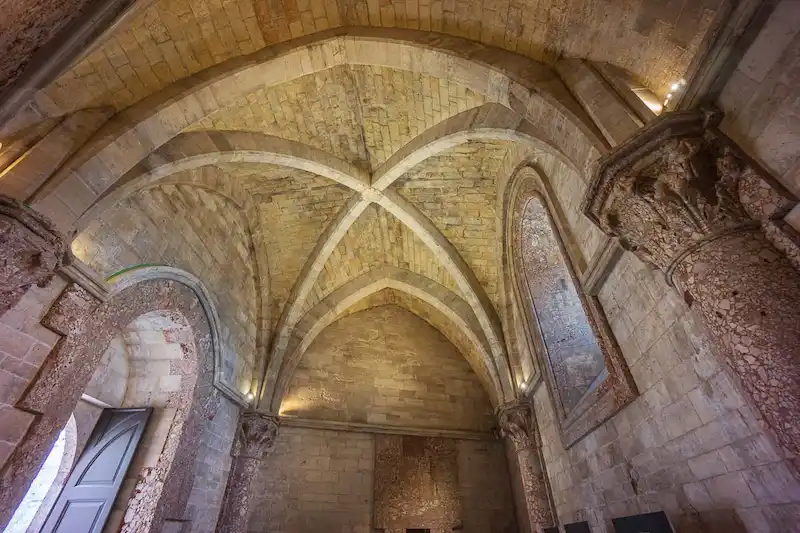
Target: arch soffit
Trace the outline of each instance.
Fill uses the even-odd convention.
[[[213,358],[213,385],[232,401],[241,406],[245,406],[249,403],[245,395],[226,380],[223,374],[223,351],[221,345],[221,339],[220,318],[211,294],[202,281],[192,274],[181,269],[167,266],[142,267],[127,271],[109,280],[109,299],[140,283],[148,281],[167,280],[177,282],[191,290],[196,297],[209,324],[210,341]]]
[[[514,304],[523,308],[525,300],[520,293],[518,274],[520,268],[519,259],[514,250],[521,250],[516,241],[517,235],[518,216],[522,203],[533,197],[537,197],[547,206],[548,210],[552,210],[552,206],[548,200],[548,193],[541,175],[536,169],[531,166],[531,162],[526,160],[521,163],[514,171],[504,192],[503,205],[503,221],[502,262],[504,273],[504,281],[508,290],[512,296]]]
[[[309,310],[294,330],[288,348],[289,356],[285,358],[277,374],[268,379],[265,385],[266,400],[271,411],[278,411],[281,402],[288,389],[292,375],[300,362],[304,353],[322,331],[343,316],[347,310],[359,302],[384,289],[393,289],[407,294],[429,305],[452,323],[472,344],[480,360],[475,361],[467,359],[482,381],[494,405],[498,405],[505,397],[499,372],[491,356],[486,339],[469,305],[457,295],[438,283],[418,274],[394,267],[386,266],[367,272],[343,285]]]
[[[544,142],[562,153],[578,168],[582,168],[595,149],[605,150],[607,146],[591,121],[552,69],[522,56],[459,38],[412,30],[378,30],[367,28],[338,28],[272,46],[244,57],[234,58],[180,81],[118,114],[31,199],[33,204],[64,230],[116,181],[150,153],[191,125],[260,87],[271,86],[340,65],[369,65],[423,72],[432,76],[453,80],[486,97],[490,101],[519,112]],[[76,186],[84,193],[78,196],[68,192]]]
[[[516,331],[513,314],[515,306],[520,312],[521,316],[527,317],[526,302],[520,291],[519,268],[518,260],[513,250],[519,249],[515,240],[515,207],[524,199],[536,196],[542,198],[545,193],[541,176],[535,169],[530,166],[530,162],[527,158],[516,167],[502,191],[501,206],[502,241],[501,256],[501,261],[506,298],[503,319],[508,331]],[[536,344],[528,327],[523,327],[521,332],[531,354],[537,353]],[[538,374],[538,361],[534,361]],[[508,339],[509,343],[513,342],[513,336]]]

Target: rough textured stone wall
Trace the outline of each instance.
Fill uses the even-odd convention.
[[[559,212],[562,219],[567,222],[572,238],[570,243],[564,243],[568,247],[573,243],[577,245],[578,254],[573,254],[573,258],[579,263],[583,261],[589,262],[602,243],[606,236],[582,214],[580,207],[588,181],[588,174],[577,172],[558,159],[548,155],[541,155],[535,159],[535,164],[549,180],[552,192],[558,200],[556,208]]]
[[[375,451],[373,499],[373,528],[389,533],[404,533],[410,529],[422,529],[437,533],[447,533],[461,526],[463,519],[463,509],[459,491],[457,453],[455,440],[420,436],[386,435],[376,435],[374,439]]]
[[[102,356],[99,364],[85,390],[85,394],[103,402],[113,407],[121,407],[125,397],[129,372],[129,367],[127,355],[127,347],[124,339],[122,334],[113,340]]]
[[[793,0],[778,1],[774,11],[751,46],[742,58],[719,98],[717,103],[726,114],[721,129],[735,140],[750,155],[754,157],[796,194],[800,195],[800,157],[797,150],[800,145],[800,91],[798,87],[800,59],[800,3]]]
[[[578,294],[577,282],[570,271],[555,229],[551,223],[547,208],[539,198],[528,199],[521,216],[519,249],[520,265],[524,272],[519,281],[525,285],[521,292],[530,296],[525,302],[529,301],[545,347],[557,393],[564,412],[569,413],[574,409],[592,384],[606,367],[601,347],[591,327],[587,313]]]
[[[77,256],[105,277],[116,273],[123,269],[143,264],[168,265],[186,270],[201,279],[212,294],[222,322],[223,375],[234,377],[230,381],[248,391],[255,357],[257,311],[255,297],[254,265],[250,251],[252,245],[247,223],[236,208],[221,196],[196,187],[171,185],[142,191],[126,199],[89,225],[74,241],[73,249]]]
[[[373,533],[373,478],[375,470],[375,439],[385,436],[360,433],[284,427],[280,430],[274,451],[263,463],[254,487],[255,499],[248,529],[251,533],[271,532],[277,533]],[[455,440],[458,492],[463,512],[463,531],[467,533],[511,533],[516,531],[510,494],[510,485],[502,443],[498,441],[479,441]]]
[[[262,463],[259,475],[253,487],[254,497],[248,531],[255,533],[266,531],[274,533],[317,533],[323,531],[333,533],[371,533],[372,489],[374,443],[372,435],[347,432],[339,432],[283,427],[279,432],[274,451]]]
[[[800,522],[800,486],[785,456],[762,430],[754,413],[715,351],[716,347],[691,310],[665,282],[663,275],[647,267],[627,253],[603,286],[599,297],[641,395],[631,404],[565,452],[562,446],[556,415],[546,386],[538,388],[533,398],[544,445],[545,459],[559,517],[563,522],[588,519],[595,533],[612,531],[610,518],[655,510],[665,510],[678,526],[688,513],[698,511],[712,533],[793,531]],[[572,250],[579,267],[592,259],[604,237],[580,212],[579,207],[586,186],[582,177],[554,159],[534,156],[539,167],[549,179],[560,212],[576,244]],[[524,153],[511,153],[505,165],[511,168],[524,157]]]
[[[87,7],[96,2],[89,0],[2,0],[0,4],[0,12],[4,13],[0,21],[0,92],[15,80],[22,72],[33,54],[40,48],[48,43],[59,31],[76,18],[86,14],[81,12]]]
[[[800,486],[783,454],[761,430],[754,411],[739,392],[728,370],[722,367],[704,328],[658,273],[653,272],[630,254],[625,254],[599,295],[641,394],[634,402],[566,452],[561,445],[551,403],[544,387],[535,394],[535,405],[545,447],[545,456],[559,516],[563,520],[588,519],[595,531],[609,531],[611,517],[664,509],[678,525],[685,513],[696,509],[713,531],[737,531],[737,523],[744,523],[748,532],[792,531],[800,521]]]
[[[231,449],[236,430],[239,410],[237,406],[224,397],[220,397],[215,410],[206,420],[200,440],[194,475],[194,480],[189,498],[186,519],[192,522],[191,531],[195,533],[214,533],[219,514],[231,464]]]
[[[342,318],[324,330],[306,352],[292,379],[288,392],[281,406],[281,414],[352,422],[388,424],[410,427],[426,427],[488,431],[493,425],[492,411],[488,398],[477,377],[461,354],[442,334],[420,318],[397,306],[381,306]]]

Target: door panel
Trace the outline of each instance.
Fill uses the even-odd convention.
[[[108,409],[104,410],[85,450],[72,472],[42,529],[42,533],[100,533],[108,517],[151,413],[151,408],[138,409]]]

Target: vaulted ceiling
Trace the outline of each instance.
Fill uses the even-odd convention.
[[[105,277],[138,264],[168,264],[191,272],[207,284],[221,312],[227,350],[249,352],[248,363],[236,372],[240,388],[266,374],[263,401],[276,410],[302,356],[322,330],[346,315],[388,303],[405,308],[435,327],[465,356],[495,403],[511,393],[511,374],[498,311],[504,306],[502,186],[516,165],[533,154],[544,154],[576,173],[604,146],[592,124],[549,66],[563,55],[611,62],[626,69],[657,92],[666,92],[666,84],[684,75],[714,17],[719,0],[682,0],[667,10],[662,0],[397,1],[347,0],[160,0],[147,4],[85,58],[36,96],[38,108],[51,115],[107,106],[120,113],[32,200],[62,227],[79,232],[73,246],[77,255]],[[410,30],[435,31],[450,37]]]
[[[375,0],[159,0],[145,4],[129,24],[47,90],[47,96],[63,106],[112,105],[119,110],[176,81],[233,57],[245,55],[267,46],[334,28],[349,26],[363,26],[431,31],[464,38],[500,48],[549,64],[561,57],[581,57],[610,62],[630,71],[663,97],[672,82],[684,75],[724,0],[470,0],[397,0],[380,2]]]

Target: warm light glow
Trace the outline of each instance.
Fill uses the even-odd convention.
[[[648,108],[656,114],[660,114],[663,110],[663,105],[653,101],[648,101],[644,103]]]
[[[671,99],[673,95],[672,93],[668,93],[666,96],[667,101],[668,100]]]
[[[673,91],[677,91],[679,89],[680,85],[679,83],[675,83],[671,86],[671,90]]]
[[[309,401],[306,399],[295,396],[288,396],[283,399],[279,408],[279,415],[294,415],[296,416],[307,410],[311,407],[313,407],[313,402]]]
[[[247,393],[246,398],[248,402],[252,402],[255,398],[254,394],[252,392],[248,392],[250,393]]]

